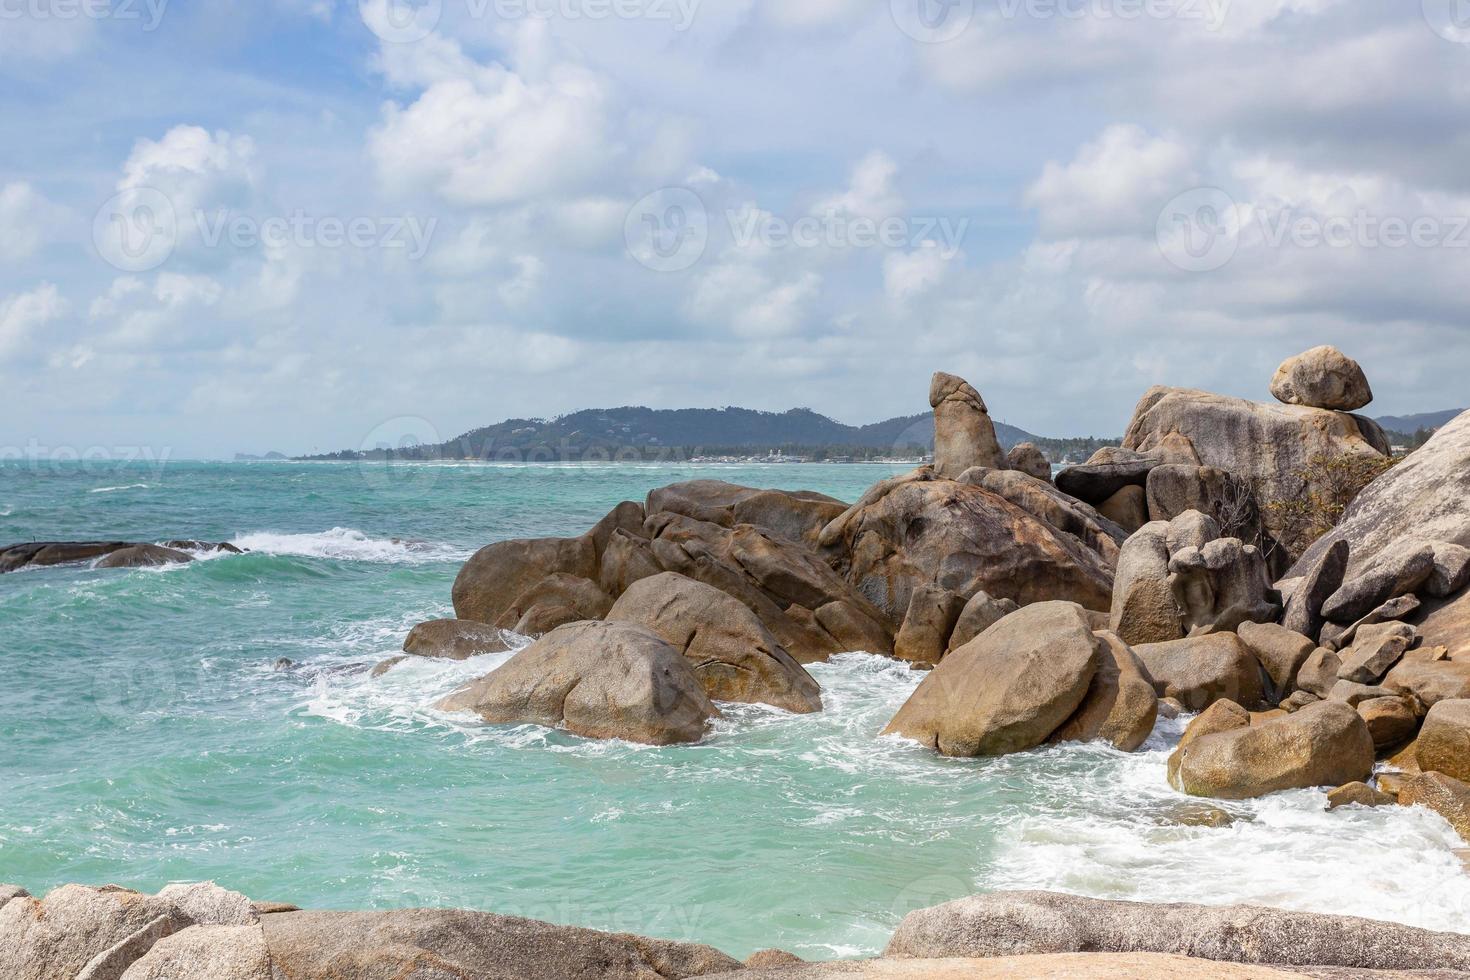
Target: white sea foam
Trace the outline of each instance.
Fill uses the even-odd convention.
[[[359,530],[337,527],[327,531],[314,533],[283,533],[263,531],[239,535],[231,543],[250,552],[352,561],[413,564],[466,559],[470,553],[440,544],[415,540],[371,538]]]
[[[118,486],[100,487],[88,491],[93,494],[118,492],[139,489],[149,489],[151,485],[144,483]]]

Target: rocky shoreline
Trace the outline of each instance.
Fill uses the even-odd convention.
[[[1470,977],[1470,937],[1362,919],[1243,906],[1156,905],[1098,900],[1045,892],[1001,892],[914,911],[903,919],[881,957],[814,965],[782,950],[761,950],[743,963],[708,945],[571,927],[477,911],[446,909],[353,912],[308,911],[277,903],[260,903],[211,883],[169,886],[153,896],[119,887],[64,885],[37,899],[17,887],[0,885],[0,975],[9,980],[514,980],[677,980],[690,977],[771,980],[842,977],[942,980],[989,977],[1189,977],[1363,976]]]

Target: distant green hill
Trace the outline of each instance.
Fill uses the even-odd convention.
[[[1385,429],[1393,432],[1411,434],[1421,429],[1437,429],[1465,412],[1467,409],[1452,409],[1442,411],[1401,416],[1390,416],[1380,417],[1375,420]]]
[[[483,459],[576,460],[610,458],[685,459],[691,456],[752,455],[771,452],[820,458],[847,457],[858,458],[911,457],[933,449],[933,419],[930,413],[892,419],[865,426],[849,426],[804,408],[778,413],[737,408],[658,410],[642,407],[583,410],[555,419],[513,419],[471,431],[443,444],[391,449],[393,459]],[[1038,438],[1014,426],[996,422],[998,439],[1006,448]],[[363,452],[347,451],[310,458],[323,459],[388,458],[389,446]]]

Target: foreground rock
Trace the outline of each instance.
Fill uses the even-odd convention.
[[[748,970],[737,973],[713,975],[709,980],[869,980],[1009,980],[1023,977],[1035,980],[1140,980],[1301,980],[1301,974],[1257,966],[1242,966],[1167,954],[1131,954],[1088,953],[997,957],[993,958],[887,959],[819,964],[781,970]]]
[[[931,470],[924,469],[879,485],[821,533],[821,543],[849,584],[897,623],[906,615],[914,588],[923,585],[936,586],[967,599],[980,591],[1024,605],[1051,600],[1073,601],[1092,609],[1107,609],[1112,599],[1112,565],[1108,559],[1076,537],[1052,527],[993,492],[977,486],[935,478]]]
[[[1434,811],[1444,818],[1462,839],[1470,844],[1470,785],[1445,774],[1437,772],[1428,772],[1414,775],[1403,781],[1398,793],[1398,803],[1407,806],[1423,806]]]
[[[1123,751],[1131,752],[1141,747],[1153,731],[1158,715],[1158,699],[1148,670],[1130,648],[1111,632],[1100,632],[1100,636],[1107,648],[1081,705],[1073,716],[1050,736],[1050,741],[1104,741]]]
[[[739,969],[741,963],[710,947],[553,925],[542,922],[472,911],[421,909],[385,912],[296,912],[266,916],[261,925],[276,977],[369,980],[397,980],[408,977],[502,977],[520,980],[661,980],[705,975]]]
[[[1470,780],[1470,700],[1442,700],[1429,710],[1415,745],[1415,755],[1419,768],[1424,771],[1437,771],[1461,781]]]
[[[1361,366],[1335,347],[1322,345],[1285,360],[1277,370],[1270,386],[1272,395],[1285,404],[1351,412],[1368,405],[1373,399],[1373,393]]]
[[[1418,539],[1470,547],[1470,411],[1445,424],[1431,439],[1365,488],[1347,509],[1338,525],[1310,548],[1289,575],[1299,574],[1340,541],[1350,544],[1349,575],[1356,575],[1371,567],[1380,552],[1405,540]]]
[[[410,656],[460,661],[484,654],[507,652],[510,648],[502,630],[483,623],[452,619],[427,621],[416,626],[409,632],[403,645],[403,651]]]
[[[675,573],[664,573],[635,583],[610,609],[606,619],[643,625],[682,652],[711,700],[769,704],[798,714],[822,710],[819,684],[798,664],[746,606],[717,589]]]
[[[1220,633],[1160,643],[1138,645],[1132,649],[1146,667],[1160,698],[1176,698],[1187,710],[1199,712],[1222,698],[1252,709],[1264,700],[1261,666],[1236,634]]]
[[[1287,789],[1333,786],[1367,780],[1374,769],[1375,746],[1367,725],[1357,711],[1341,701],[1322,701],[1305,707],[1293,713],[1240,728],[1203,735],[1178,749],[1169,764],[1171,785],[1189,795],[1225,799],[1248,799]]]
[[[1382,970],[1470,970],[1470,936],[1442,933],[1352,917],[1284,911],[1252,906],[1161,905],[1092,899],[1044,892],[1012,892],[967,898],[908,914],[901,923],[883,955],[894,958],[988,957],[1066,953],[1168,953],[1224,962]]]
[[[935,441],[934,464],[936,474],[943,478],[956,479],[966,470],[975,466],[1004,469],[1007,465],[1006,457],[1000,446],[986,406],[978,391],[961,378],[940,372],[932,377],[929,399],[935,415]]]
[[[911,738],[949,757],[996,756],[1037,747],[1070,718],[1083,702],[1108,646],[1093,634],[1083,609],[1072,603],[1050,602],[1028,606],[1000,621],[971,642],[948,654],[918,687],[883,732]]]
[[[674,647],[645,627],[623,622],[585,622],[561,626],[522,651],[498,669],[455,692],[436,706],[442,711],[473,711],[489,722],[504,724],[529,723],[563,728],[582,737],[624,740],[656,745],[698,742],[717,713],[690,663]]]

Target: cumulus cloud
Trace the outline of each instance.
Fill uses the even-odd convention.
[[[20,181],[0,186],[0,259],[15,261],[29,258],[45,243],[59,237],[58,227],[65,219],[65,211],[40,194],[29,182]]]
[[[0,302],[0,357],[8,357],[39,338],[34,336],[39,329],[60,318],[67,312],[68,307],[57,286],[52,283],[43,283],[32,290],[8,297]]]

